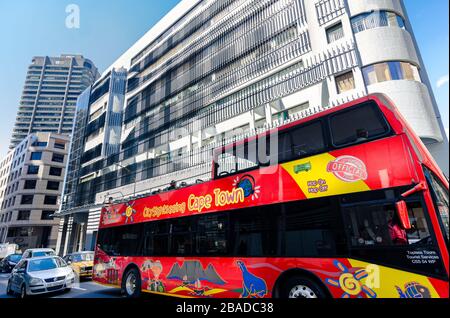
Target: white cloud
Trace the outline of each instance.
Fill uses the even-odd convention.
[[[439,88],[445,85],[446,84],[448,84],[449,80],[449,74],[445,74],[447,75],[442,76],[437,80],[436,84],[437,88]]]

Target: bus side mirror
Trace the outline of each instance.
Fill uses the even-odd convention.
[[[396,211],[398,218],[400,221],[401,225],[404,230],[408,230],[411,229],[411,225],[408,213],[408,210],[406,202],[402,200],[396,203]]]

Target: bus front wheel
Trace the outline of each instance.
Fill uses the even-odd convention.
[[[141,293],[141,280],[139,270],[135,268],[132,268],[126,272],[122,280],[122,293],[125,297],[130,298],[136,298],[140,297]]]
[[[305,277],[297,276],[289,278],[283,286],[281,293],[282,298],[327,298],[326,294],[323,290],[317,283],[310,279]]]

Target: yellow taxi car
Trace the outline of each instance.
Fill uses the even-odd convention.
[[[75,273],[79,278],[91,278],[92,276],[94,256],[94,252],[88,251],[83,252],[77,252],[70,254],[66,255],[63,259],[65,260],[67,264],[71,266]]]

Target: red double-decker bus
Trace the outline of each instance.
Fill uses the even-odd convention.
[[[428,298],[449,297],[448,212],[448,182],[423,144],[390,101],[384,95],[373,95],[327,110],[248,139],[227,146],[215,151],[212,181],[175,189],[130,202],[103,207],[97,243],[93,279],[98,283],[120,287],[129,298],[145,292],[184,297],[253,298],[271,297],[290,298]]]

